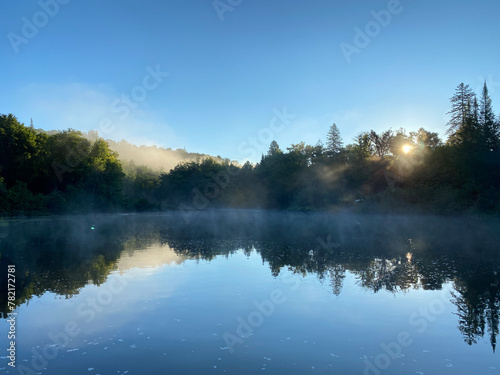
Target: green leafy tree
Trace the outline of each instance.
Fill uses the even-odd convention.
[[[273,140],[270,145],[267,155],[269,156],[273,156],[277,154],[281,154],[282,152],[278,144],[275,140]]]
[[[318,140],[318,141],[314,147],[313,148],[313,159],[319,159],[323,157],[325,153],[325,148],[324,143],[320,140]]]
[[[22,181],[28,184],[31,183],[41,170],[38,167],[38,159],[42,150],[41,144],[45,141],[43,136],[38,136],[36,132],[20,123],[14,115],[10,114],[8,115],[0,115],[0,172],[8,188],[14,185],[18,181]]]
[[[442,142],[440,138],[438,133],[425,130],[424,128],[420,128],[417,132],[410,132],[410,136],[417,149],[422,149],[434,151],[437,147],[442,146]]]
[[[83,183],[88,177],[92,168],[89,164],[89,155],[91,146],[91,142],[84,138],[82,133],[73,129],[69,129],[48,137],[47,143],[49,163],[46,168],[51,171],[51,183],[50,190],[56,189],[64,191],[71,185],[77,185]]]
[[[89,152],[89,156],[88,163],[91,167],[91,171],[88,179],[85,183],[86,189],[94,194],[98,200],[98,204],[117,204],[121,196],[123,185],[123,179],[124,175],[121,166],[117,153],[111,151],[106,141],[99,139],[92,146]]]
[[[354,145],[350,148],[354,155],[354,160],[363,160],[369,158],[372,154],[373,150],[369,132],[363,132],[356,136]]]
[[[383,132],[379,134],[372,130],[369,134],[370,139],[372,146],[372,148],[376,156],[378,156],[382,158],[388,155],[391,149],[391,144],[393,140],[394,136],[393,130],[388,130]]]
[[[5,185],[4,179],[0,176],[0,213],[4,212],[8,212],[10,207],[8,203],[7,196],[7,189]]]
[[[404,154],[404,147],[409,146],[413,148],[415,146],[412,139],[411,135],[407,134],[405,129],[401,128],[400,127],[390,139],[389,144],[389,149],[392,155],[399,156]]]

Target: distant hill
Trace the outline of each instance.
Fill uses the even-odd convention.
[[[117,152],[119,154],[119,158],[124,164],[132,161],[137,165],[144,165],[154,170],[162,170],[166,172],[172,169],[181,162],[187,162],[201,160],[208,158],[212,158],[221,162],[227,159],[216,156],[205,154],[189,152],[184,149],[178,149],[174,150],[169,148],[163,148],[155,146],[134,145],[124,140],[118,142],[111,140],[105,140],[108,142],[110,149]]]
[[[110,149],[118,153],[120,161],[125,165],[134,164],[137,166],[144,165],[155,171],[161,171],[168,172],[181,162],[200,161],[207,158],[211,158],[221,162],[230,160],[221,157],[198,153],[189,152],[184,149],[178,149],[164,148],[155,146],[135,145],[123,140],[117,142],[112,140],[107,139]],[[98,139],[99,135],[96,131],[90,131],[88,132],[82,132],[83,136],[93,142]],[[52,130],[48,131],[41,129],[34,129],[38,132],[42,132],[51,135],[57,134],[59,130]]]

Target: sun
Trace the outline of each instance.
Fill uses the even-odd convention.
[[[411,151],[412,147],[409,145],[404,145],[403,148],[404,153],[407,154]]]

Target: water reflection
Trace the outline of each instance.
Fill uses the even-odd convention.
[[[211,260],[217,256],[228,255],[241,251],[248,256],[256,252],[269,267],[272,275],[277,277],[284,268],[298,275],[315,275],[324,283],[330,284],[333,295],[340,296],[347,273],[355,276],[359,287],[374,293],[384,290],[395,294],[407,292],[411,289],[438,290],[451,281],[454,287],[452,303],[456,306],[457,326],[465,342],[471,346],[483,337],[488,338],[494,351],[499,330],[500,288],[500,255],[497,250],[500,237],[496,220],[432,217],[330,215],[326,214],[297,214],[251,211],[220,211],[202,213],[186,223],[180,214],[159,214],[74,217],[51,219],[4,221],[0,224],[1,231],[0,242],[1,250],[0,269],[6,269],[9,264],[16,264],[17,305],[28,303],[31,298],[50,292],[70,298],[88,284],[100,285],[105,282],[112,271],[124,272],[133,268],[158,267],[167,264],[181,264],[187,260]],[[0,293],[1,314],[7,313],[6,293]],[[7,290],[6,279],[1,277],[0,288]]]

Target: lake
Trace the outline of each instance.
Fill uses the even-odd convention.
[[[2,350],[0,372],[8,374],[279,374],[500,374],[500,358],[495,351],[499,330],[500,288],[500,227],[498,219],[461,217],[366,215],[221,210],[217,211],[0,220],[1,312],[0,326]],[[10,301],[16,315],[9,315],[7,274],[9,266],[15,265],[15,301]],[[14,341],[15,358],[9,358],[10,341]],[[8,338],[8,332],[15,332],[15,341]]]

